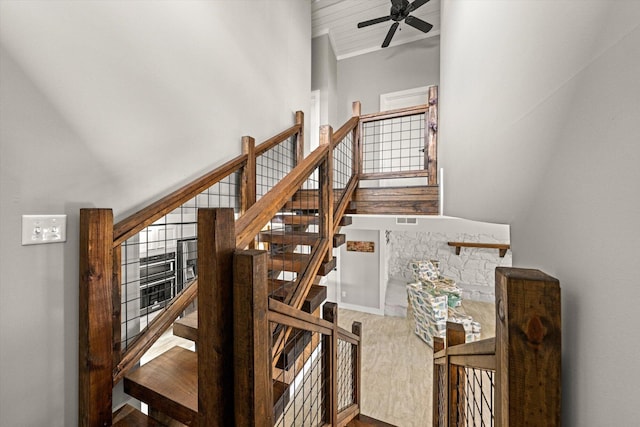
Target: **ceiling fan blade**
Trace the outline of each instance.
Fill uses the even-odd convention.
[[[357,24],[357,28],[361,28],[372,25],[388,21],[392,18],[389,16],[384,16],[386,17],[382,17],[361,22]]]
[[[382,49],[388,47],[400,23],[396,22],[391,26],[386,36],[382,45]]]
[[[405,18],[405,22],[409,25],[425,33],[429,32],[433,27],[433,25],[413,16],[409,16]]]
[[[408,11],[412,11],[417,9],[428,2],[430,0],[414,0],[410,5],[410,10]]]

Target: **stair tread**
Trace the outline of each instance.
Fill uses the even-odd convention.
[[[364,415],[360,414],[348,423],[346,427],[368,427],[366,426],[375,427],[397,427],[393,425]]]
[[[275,271],[283,271],[302,272],[306,267],[310,259],[310,254],[292,253],[282,253],[280,254],[271,254],[270,258],[271,262],[271,269]]]
[[[127,404],[126,404],[113,413],[113,427],[161,427],[164,425],[144,414],[139,410]]]
[[[125,393],[146,403],[164,414],[186,424],[193,424],[197,419],[198,408],[197,393],[198,388],[197,371],[197,353],[177,346],[167,351],[136,370],[126,375],[124,379],[124,387]]]
[[[265,242],[281,244],[312,245],[316,243],[319,238],[319,233],[306,232],[302,231],[296,231],[272,230],[270,231],[266,231],[259,234],[260,241]]]
[[[173,327],[173,335],[181,337],[190,340],[197,343],[198,316],[197,309],[187,315],[175,321]]]
[[[284,206],[285,209],[294,210],[306,210],[311,211],[319,209],[320,204],[318,199],[308,198],[310,199],[295,200],[291,200],[287,202]]]
[[[315,215],[303,215],[305,214],[297,215],[287,215],[281,214],[274,217],[274,222],[287,224],[288,225],[306,225],[315,224],[319,223],[319,216]]]

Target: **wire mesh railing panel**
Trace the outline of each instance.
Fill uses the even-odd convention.
[[[232,173],[127,240],[121,246],[121,326],[120,347],[123,351],[171,301],[193,282],[197,274],[197,212],[199,208],[212,208],[216,207],[233,208],[237,216],[240,210],[240,171]]]
[[[362,174],[425,170],[424,158],[425,140],[425,113],[414,115],[364,122],[362,126],[362,141],[363,147]]]
[[[494,372],[495,371],[475,368],[461,367],[456,367],[458,374],[457,376],[458,380],[455,385],[458,397],[457,413],[458,425],[468,427],[490,427],[494,426],[494,414],[493,412],[495,391]]]
[[[284,327],[285,332],[290,332],[289,338],[286,343],[284,349],[276,361],[273,378],[274,382],[274,414],[275,426],[282,427],[312,427],[324,425],[326,421],[326,403],[325,398],[327,388],[324,363],[325,357],[325,349],[323,343],[324,335],[320,333],[295,329],[288,331],[289,327]],[[282,325],[271,323],[272,330],[279,331],[283,329]]]
[[[321,195],[318,179],[318,170],[316,169],[282,208],[278,214],[267,223],[256,237],[256,248],[269,251],[269,281],[270,291],[269,296],[282,301],[295,290],[299,278],[306,269],[310,261],[313,250],[320,238],[320,221],[318,214]]]
[[[296,156],[295,152],[296,134],[273,147],[256,157],[256,199],[258,200],[263,196],[290,172],[295,166]]]
[[[341,199],[353,174],[353,148],[352,133],[348,133],[335,147],[333,151],[333,184],[335,205],[337,205]]]
[[[338,412],[339,412],[356,403],[356,361],[354,357],[353,344],[338,338],[337,359],[337,396]]]

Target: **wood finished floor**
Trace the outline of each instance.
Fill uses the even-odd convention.
[[[362,384],[363,391],[361,412],[366,415],[400,427],[420,427],[431,425],[432,417],[432,349],[423,342],[414,332],[414,324],[411,311],[407,313],[407,318],[374,315],[350,310],[339,309],[338,324],[349,331],[354,320],[362,323],[363,337]],[[482,324],[482,339],[495,336],[495,304],[465,300],[463,304],[464,311]],[[173,335],[170,328],[144,356],[141,362],[143,364],[176,345],[194,350],[194,343],[190,341]]]

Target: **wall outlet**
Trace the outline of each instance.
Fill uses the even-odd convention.
[[[29,245],[66,242],[66,215],[22,215],[22,245]]]

